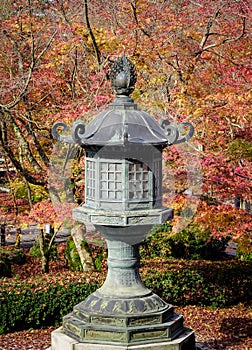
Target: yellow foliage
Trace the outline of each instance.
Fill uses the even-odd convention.
[[[27,189],[26,185],[23,180],[17,178],[10,182],[10,187],[17,198],[27,198]],[[48,198],[48,194],[44,188],[43,187],[31,184],[29,184],[30,190],[31,190],[31,194],[35,202],[38,201],[43,200]]]
[[[150,86],[158,84],[163,84],[165,81],[165,75],[158,75],[160,76],[156,76],[150,79],[149,83],[149,87]],[[146,64],[145,67],[147,67]]]
[[[193,112],[193,116],[196,117],[203,115],[202,114],[202,108],[198,108],[194,111]]]
[[[82,26],[76,26],[75,31],[77,34],[82,36],[86,36],[88,35],[88,31],[86,27]]]

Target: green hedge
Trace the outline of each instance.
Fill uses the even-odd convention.
[[[66,287],[59,284],[53,285],[39,289],[34,289],[34,285],[30,286],[27,284],[21,285],[19,282],[14,289],[1,291],[0,296],[0,303],[1,307],[0,318],[0,334],[3,333],[19,330],[33,328],[45,327],[51,325],[57,325],[62,322],[62,317],[72,311],[73,306],[85,299],[86,297],[97,289],[98,284],[78,284],[71,282]]]
[[[252,299],[252,264],[235,261],[227,262],[207,262],[199,261],[189,262],[186,261],[178,263],[165,264],[164,268],[160,271],[156,268],[149,270],[144,279],[145,285],[170,303],[183,306],[188,305],[196,305],[218,307],[225,307],[241,303],[250,303]]]
[[[240,303],[250,303],[252,299],[252,265],[248,263],[236,261],[226,262],[212,262],[196,261],[192,262],[177,260],[153,260],[142,262],[143,267],[146,263],[149,267],[142,269],[142,277],[145,285],[156,293],[162,298],[173,305],[208,305],[214,307],[221,307],[234,305]],[[29,285],[18,282],[10,284],[3,284],[0,294],[0,303],[1,307],[0,318],[0,333],[4,333],[17,330],[43,327],[51,325],[59,325],[62,321],[62,317],[72,311],[74,305],[76,305],[99,287],[104,276],[100,275],[99,280],[93,283],[77,282],[66,282],[64,286],[58,283],[54,285],[48,282],[43,284],[38,282]]]

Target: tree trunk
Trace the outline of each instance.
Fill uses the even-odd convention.
[[[49,273],[49,258],[48,254],[42,254],[41,263],[42,272],[43,274],[45,273]]]
[[[85,272],[89,271],[89,272],[94,270],[94,266],[93,262],[92,257],[88,248],[87,244],[85,244],[85,236],[84,238],[85,230],[85,226],[80,224],[76,225],[71,231],[71,235],[75,244],[77,252],[78,252],[81,262],[84,273]]]
[[[7,245],[6,244],[6,225],[4,224],[0,224],[0,228],[1,234],[0,239],[1,237],[1,242],[0,240],[1,244],[0,245],[3,246]]]
[[[16,230],[15,244],[15,248],[20,248],[21,232],[21,228],[19,227],[17,227]]]
[[[27,192],[27,196],[29,204],[30,209],[32,209],[33,205],[32,203],[31,190],[29,183],[25,177],[23,175],[23,178]],[[22,165],[24,169],[24,164],[22,151],[22,147],[20,146],[19,154],[20,164],[22,164]]]
[[[8,186],[10,187],[10,193],[13,203],[14,215],[14,219],[15,221],[18,214],[18,208],[16,199],[15,194],[12,188],[12,186]],[[10,185],[11,182],[10,171],[8,162],[6,156],[4,155],[5,168],[6,168],[7,179]]]
[[[30,209],[34,208],[33,207],[32,198],[30,185],[29,184],[25,178],[23,178],[24,180],[27,191],[27,196],[29,204]]]
[[[35,176],[26,169],[24,169],[19,161],[16,157],[10,146],[9,140],[8,138],[7,125],[5,121],[1,119],[0,128],[0,142],[1,146],[12,163],[13,165],[20,174],[22,176],[26,178],[29,183],[37,185],[44,186],[46,185],[46,181],[37,179],[36,176]],[[1,113],[3,117],[4,117],[4,113]]]
[[[49,271],[49,252],[46,246],[44,234],[43,228],[42,227],[39,231],[38,238],[40,248],[41,256],[41,265],[42,273],[48,273]]]
[[[96,57],[99,68],[100,70],[101,64],[101,53],[98,46],[94,33],[92,29],[92,27],[89,20],[88,4],[88,0],[84,0],[84,15],[86,23],[87,28],[92,42]]]

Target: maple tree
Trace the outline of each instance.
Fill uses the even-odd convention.
[[[246,0],[193,1],[189,0],[174,1],[112,0],[96,1],[40,1],[18,0],[14,2],[6,1],[1,11],[1,47],[0,60],[1,90],[0,111],[1,115],[0,132],[0,149],[12,163],[28,187],[32,184],[47,188],[48,168],[52,146],[51,128],[54,122],[60,120],[70,124],[80,115],[87,121],[101,108],[111,101],[113,95],[107,80],[107,74],[110,64],[119,55],[125,52],[136,65],[138,72],[138,82],[132,97],[159,120],[163,118],[180,121],[188,120],[195,126],[195,135],[185,152],[180,145],[169,148],[164,154],[164,159],[174,179],[174,188],[178,196],[172,196],[173,206],[188,206],[197,203],[201,210],[194,208],[195,220],[207,229],[211,228],[213,234],[227,234],[225,215],[229,212],[235,238],[241,237],[242,230],[250,238],[251,232],[249,216],[237,209],[234,221],[233,218],[233,202],[247,203],[251,201],[252,186],[251,145],[251,28],[251,3]],[[201,165],[194,174],[190,174],[190,167],[183,152],[190,153]],[[214,221],[219,230],[209,225],[211,215],[219,217]],[[188,188],[192,187],[191,195],[184,194]],[[239,227],[240,218],[244,223],[243,228]],[[193,182],[197,180],[200,185],[194,186]]]
[[[48,201],[42,201],[34,205],[29,214],[29,217],[25,216],[22,219],[20,216],[20,221],[28,223],[34,223],[38,224],[38,231],[37,240],[39,245],[39,249],[41,256],[41,267],[42,273],[49,273],[49,262],[53,247],[53,246],[57,233],[61,226],[61,223],[58,222],[56,212],[51,202],[47,200]]]

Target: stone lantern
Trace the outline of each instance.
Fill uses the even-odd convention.
[[[63,327],[52,334],[52,350],[60,350],[64,349],[75,350],[93,349],[98,350],[109,349],[114,350],[132,349],[195,350],[195,341],[194,332],[183,326],[183,317],[175,312],[172,305],[168,304],[150,290],[144,286],[139,274],[139,243],[144,240],[152,226],[172,219],[174,210],[162,206],[162,149],[172,144],[186,141],[193,135],[193,129],[190,123],[181,123],[178,128],[163,120],[161,127],[149,114],[139,110],[130,96],[136,82],[136,71],[131,61],[123,55],[111,68],[110,79],[117,96],[107,110],[99,113],[86,127],[82,121],[74,122],[70,135],[64,136],[58,133],[59,126],[68,131],[65,123],[56,123],[53,128],[53,134],[59,141],[78,144],[85,149],[86,156],[85,165],[85,204],[73,210],[73,218],[80,222],[91,222],[100,233],[105,237],[108,249],[108,273],[104,285],[75,307],[72,312],[63,318]]]

